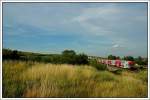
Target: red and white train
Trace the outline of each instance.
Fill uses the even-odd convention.
[[[123,68],[132,68],[130,67],[134,66],[135,63],[133,61],[119,60],[110,60],[102,59],[100,60],[99,61],[99,62],[105,64],[118,67]]]

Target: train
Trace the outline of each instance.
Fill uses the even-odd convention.
[[[130,68],[134,66],[135,65],[134,61],[118,60],[120,59],[114,60],[102,59],[97,62],[99,62],[103,64],[110,65],[108,66],[113,66],[121,68]]]

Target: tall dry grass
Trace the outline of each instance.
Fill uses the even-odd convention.
[[[106,71],[99,71],[92,67],[91,66],[83,65],[77,66],[79,65],[69,65],[65,64],[61,65],[39,63],[33,62],[11,61],[4,61],[3,64],[3,97],[147,97],[148,93],[147,86],[147,70],[145,70],[135,73],[136,72],[123,71],[121,75],[116,75],[110,72]]]

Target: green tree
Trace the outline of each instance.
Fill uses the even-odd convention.
[[[79,64],[88,64],[88,56],[84,54],[78,54],[80,55],[76,55],[76,63]]]
[[[63,56],[72,56],[76,55],[76,54],[74,50],[64,50],[62,53]]]
[[[10,59],[11,57],[12,51],[8,49],[2,49],[2,55],[3,59]]]
[[[94,67],[98,70],[106,70],[107,69],[107,65],[103,64],[100,63],[95,60],[91,60],[90,59],[89,64]]]
[[[147,65],[148,63],[148,59],[143,59],[140,55],[139,57],[135,59],[135,62],[140,65]]]
[[[11,58],[14,59],[19,59],[19,55],[17,50],[13,50],[15,51],[12,51]]]
[[[109,54],[108,59],[113,60],[117,59],[116,58],[116,56],[112,55],[110,55]]]
[[[75,51],[71,50],[64,50],[62,53],[62,61],[63,63],[74,64],[76,63],[76,55]]]
[[[126,56],[122,59],[125,60],[134,61],[134,57],[130,56]]]

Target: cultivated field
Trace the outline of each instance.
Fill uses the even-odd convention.
[[[107,71],[100,71],[96,69],[93,67],[86,65],[80,65],[56,64],[51,64],[41,63],[29,61],[28,62],[22,61],[16,61],[6,60],[8,61],[3,61],[3,79],[2,83],[3,97],[147,97],[148,93],[148,81],[147,70],[141,70],[137,72],[132,72],[128,70],[124,70],[119,74],[115,74],[111,72]]]

